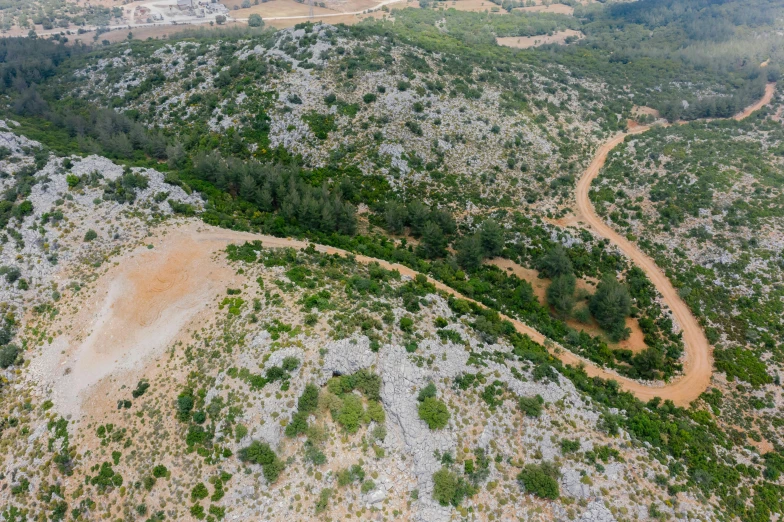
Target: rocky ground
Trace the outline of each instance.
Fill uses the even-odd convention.
[[[292,519],[453,520],[561,519],[599,521],[645,519],[652,511],[694,520],[713,518],[711,505],[682,492],[674,505],[657,477],[667,474],[667,466],[623,432],[608,436],[601,420],[612,414],[577,392],[571,382],[554,372],[542,375],[526,360],[518,360],[504,338],[491,339],[474,328],[476,317],[427,286],[370,266],[316,252],[253,248],[226,251],[203,224],[173,215],[160,194],[198,207],[200,199],[164,182],[162,174],[151,170],[133,171],[146,177],[146,188],[135,190],[134,203],[103,199],[116,193],[108,184],[125,176],[122,168],[99,156],[80,159],[49,158],[35,172],[29,197],[34,211],[11,224],[23,239],[3,244],[2,261],[19,267],[27,285],[3,285],[3,300],[23,318],[18,334],[25,362],[5,370],[1,489],[3,521],[15,516],[93,518],[277,520]],[[73,393],[56,384],[85,369],[78,364],[85,353],[97,359],[130,341],[135,351],[160,340],[160,349],[147,351],[131,366],[113,354],[99,379]],[[472,475],[477,492],[454,507],[434,500],[434,474],[445,467],[468,482],[465,461],[479,464],[487,457],[483,474]],[[515,477],[526,465],[548,462],[558,467],[559,500],[544,500],[522,489]],[[450,414],[445,428],[432,430],[420,417],[418,393],[431,382]],[[260,466],[237,458],[252,441],[267,442],[284,465],[279,477],[267,481]],[[336,393],[334,375],[355,375],[363,370],[381,377],[377,399],[360,392]],[[307,384],[319,388],[318,406],[306,416],[307,429],[295,437],[286,435]],[[127,315],[142,329],[178,325],[168,335],[128,341],[129,331],[112,329],[118,317]],[[13,153],[6,161],[15,166],[33,165],[36,144],[3,134]],[[346,424],[343,407],[356,399],[364,411],[356,427]],[[139,298],[152,292],[174,304],[149,316],[150,302]],[[523,414],[517,402],[541,396],[541,413]],[[271,368],[286,368],[284,377],[269,380]],[[191,397],[191,407],[183,414],[183,397]],[[104,321],[96,308],[113,309]],[[85,242],[88,230],[95,230],[97,238]],[[59,210],[57,220],[41,220]],[[199,307],[183,296],[196,296]],[[56,253],[56,265],[45,256]],[[410,327],[402,319],[415,318]]]

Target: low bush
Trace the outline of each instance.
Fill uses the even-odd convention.
[[[442,467],[440,470],[434,473],[433,478],[434,485],[433,490],[433,498],[443,506],[459,506],[462,501],[466,496],[470,496],[475,493],[475,489],[461,477],[446,467]]]
[[[524,469],[517,475],[518,482],[525,491],[541,498],[556,500],[559,496],[559,487],[558,480],[560,473],[557,467],[553,463],[545,462],[540,465],[534,464],[526,465]]]
[[[257,441],[253,441],[250,445],[244,448],[240,449],[238,456],[241,461],[261,465],[263,474],[268,483],[274,483],[279,477],[285,466],[268,444]]]
[[[521,397],[518,402],[519,409],[527,416],[532,417],[538,417],[542,414],[544,400],[539,394],[534,397]]]
[[[428,427],[432,430],[441,429],[447,426],[450,416],[450,414],[445,403],[434,397],[426,397],[420,404],[418,409],[419,417],[427,423]]]

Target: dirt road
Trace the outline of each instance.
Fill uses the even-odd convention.
[[[685,348],[685,362],[683,376],[661,388],[651,388],[632,381],[620,381],[624,388],[632,392],[640,398],[658,396],[664,399],[670,399],[677,404],[685,405],[698,397],[709,385],[712,373],[712,349],[699,323],[664,273],[656,266],[655,262],[624,237],[616,232],[597,215],[589,199],[590,186],[603,167],[610,151],[624,140],[627,135],[639,134],[649,130],[651,126],[640,126],[627,133],[617,135],[600,147],[591,163],[578,182],[576,189],[576,203],[578,218],[597,233],[613,242],[636,264],[644,271],[660,293],[682,329]],[[770,82],[766,87],[764,97],[732,118],[736,120],[744,119],[771,101],[776,85]]]

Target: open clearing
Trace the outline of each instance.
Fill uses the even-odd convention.
[[[557,32],[551,35],[543,35],[527,37],[499,37],[495,39],[499,45],[515,48],[528,48],[548,44],[564,44],[568,37],[574,37],[581,40],[584,36],[581,32],[569,29],[563,31]]]
[[[592,316],[589,323],[583,323],[573,318],[566,319],[567,325],[578,331],[584,331],[590,335],[603,338],[612,349],[625,349],[637,353],[643,351],[648,348],[644,340],[644,335],[637,321],[630,317],[626,317],[626,327],[632,330],[629,338],[619,342],[610,341]],[[508,259],[500,258],[495,258],[487,262],[526,281],[531,285],[539,303],[546,306],[546,291],[551,283],[550,279],[540,277],[537,270],[526,268]],[[594,279],[577,278],[577,293],[592,294],[598,281]],[[579,302],[575,306],[575,310],[586,304]]]
[[[557,4],[543,5],[539,5],[519,8],[514,9],[519,11],[534,12],[542,12],[564,14],[569,15],[573,15],[574,7],[563,4]]]

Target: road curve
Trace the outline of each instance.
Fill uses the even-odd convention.
[[[641,251],[632,243],[609,226],[596,213],[589,199],[590,184],[598,175],[605,163],[609,152],[624,140],[627,135],[639,134],[649,130],[650,126],[635,127],[631,132],[616,135],[599,148],[593,160],[577,183],[576,192],[577,217],[599,235],[615,243],[621,251],[645,272],[671,310],[677,322],[682,327],[685,350],[684,374],[676,380],[661,387],[650,387],[628,379],[616,378],[624,388],[644,400],[656,396],[670,400],[679,405],[686,405],[697,398],[709,385],[712,373],[712,349],[701,326],[664,273],[658,268],[653,260]],[[762,98],[733,117],[736,121],[743,119],[770,102],[774,93],[775,83],[768,83]]]
[[[626,390],[632,393],[640,399],[646,401],[658,396],[667,399],[672,399],[676,404],[685,406],[690,401],[679,400],[669,391],[672,385],[657,386],[645,385],[601,368],[552,342],[538,331],[516,319],[500,314],[501,318],[510,322],[520,334],[528,335],[532,340],[545,346],[565,364],[583,366],[588,376],[615,380]],[[312,245],[318,252],[343,256],[353,256],[357,262],[365,264],[376,263],[388,270],[397,270],[401,275],[413,278],[421,274],[406,266],[371,257],[356,254],[337,248],[311,243],[305,241],[223,229],[198,223],[196,234],[201,241],[219,241],[227,243],[239,241],[260,241],[265,248],[289,248],[302,249]],[[442,292],[469,301],[486,308],[483,304],[465,296],[443,283],[425,275],[429,282]]]
[[[711,348],[699,324],[670,282],[650,258],[637,249],[634,245],[606,225],[596,214],[588,198],[590,183],[598,174],[605,162],[609,152],[624,139],[627,134],[640,134],[651,127],[639,127],[628,133],[622,133],[615,136],[599,148],[592,162],[579,181],[577,187],[577,204],[580,218],[600,235],[616,243],[622,251],[644,270],[673,312],[683,330],[686,355],[683,375],[675,381],[660,386],[647,384],[623,377],[602,368],[551,342],[539,332],[518,320],[501,314],[502,318],[509,321],[519,333],[527,335],[536,342],[544,345],[565,364],[583,366],[588,375],[618,382],[622,388],[645,402],[656,397],[672,400],[676,405],[687,406],[706,389],[710,381],[712,370]],[[199,223],[192,231],[205,240],[228,242],[260,240],[265,248],[305,248],[312,244],[319,252],[344,256],[353,256],[360,264],[376,263],[388,270],[396,270],[402,275],[414,278],[421,273],[405,266],[327,246],[315,244],[304,241],[223,229]],[[774,84],[769,84],[762,99],[738,115],[736,119],[742,119],[769,102],[774,93]],[[429,281],[439,290],[447,294],[483,305],[463,295],[439,281],[428,277]]]

